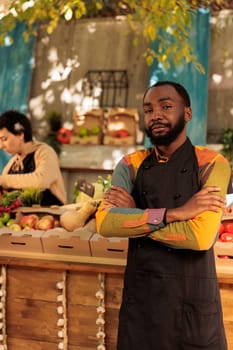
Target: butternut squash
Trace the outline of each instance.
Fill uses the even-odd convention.
[[[80,209],[76,210],[74,209],[68,210],[61,215],[60,218],[60,224],[62,227],[68,231],[73,231],[84,226],[90,217],[96,210],[96,202],[92,201],[93,202],[89,201],[85,203],[84,203],[82,207]]]

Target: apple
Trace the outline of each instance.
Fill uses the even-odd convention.
[[[24,215],[21,219],[19,223],[19,224],[23,229],[28,228],[33,228],[31,229],[35,228],[39,219],[38,215],[34,214],[30,214],[28,215]]]
[[[38,221],[36,225],[36,228],[40,230],[46,230],[54,228],[55,224],[55,218],[51,215],[45,215],[41,217]]]
[[[10,214],[8,212],[4,212],[4,214],[3,212],[0,218],[0,220],[1,220],[3,224],[5,224],[9,221],[10,217]]]
[[[88,136],[88,129],[85,127],[81,127],[79,130],[78,135],[79,137],[84,138]]]
[[[11,226],[12,224],[16,223],[15,220],[16,219],[11,218],[11,220],[10,218],[6,224],[7,227]]]
[[[91,134],[94,135],[98,135],[100,132],[101,131],[100,126],[96,125],[92,127],[91,130]]]
[[[21,226],[18,224],[14,223],[10,225],[9,228],[10,229],[14,231],[21,231]]]

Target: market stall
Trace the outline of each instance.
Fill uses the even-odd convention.
[[[121,300],[124,267],[127,242],[123,240],[114,241],[114,240],[101,238],[102,257],[99,250],[98,256],[92,256],[91,244],[89,254],[79,255],[67,253],[45,253],[41,243],[41,251],[33,252],[27,249],[27,243],[19,249],[4,250],[0,251],[1,274],[0,278],[1,312],[2,317],[1,342],[3,349],[41,350],[64,349],[74,350],[95,349],[102,350],[106,349],[114,350],[116,342],[118,318],[118,312]],[[217,264],[217,268],[223,305],[224,318],[229,348],[233,347],[233,312],[233,270],[232,265],[227,265],[224,258],[224,263]],[[53,249],[57,248],[57,242]],[[120,256],[116,257],[119,252]]]
[[[16,213],[14,222],[10,221],[9,215],[2,215],[2,220],[8,220],[0,229],[0,349],[16,350],[51,350],[55,349],[68,350],[115,350],[117,333],[118,314],[121,301],[124,271],[128,245],[128,240],[124,238],[106,238],[96,234],[94,214],[90,212],[77,228],[72,229],[62,224],[61,217],[67,213],[80,212],[86,206],[85,202],[69,204],[65,206],[48,208],[37,206],[24,207],[20,206],[12,210]],[[230,350],[233,346],[233,243],[230,231],[227,235],[231,238],[226,239],[227,226],[225,226],[215,247],[216,265],[223,305],[224,321]],[[224,217],[223,222],[233,223],[233,216]]]

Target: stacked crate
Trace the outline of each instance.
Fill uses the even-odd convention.
[[[104,113],[102,109],[91,109],[89,110],[78,110],[74,112],[73,119],[73,129],[70,141],[71,144],[102,144],[103,127],[104,117]]]
[[[119,145],[123,146],[124,145],[128,146],[129,145],[133,145],[137,144],[137,134],[139,131],[139,115],[137,110],[132,108],[109,108],[106,114],[106,122],[103,143],[105,145]]]

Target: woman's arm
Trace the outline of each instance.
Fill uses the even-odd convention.
[[[49,188],[54,181],[56,181],[57,175],[60,171],[58,158],[54,150],[49,146],[45,144],[40,144],[40,145],[35,152],[35,169],[33,172],[24,174],[7,174],[6,171],[11,165],[14,159],[11,159],[5,168],[3,173],[0,177],[0,185],[5,188],[18,189],[18,188],[22,189],[30,187],[35,187],[39,188],[43,190]]]

